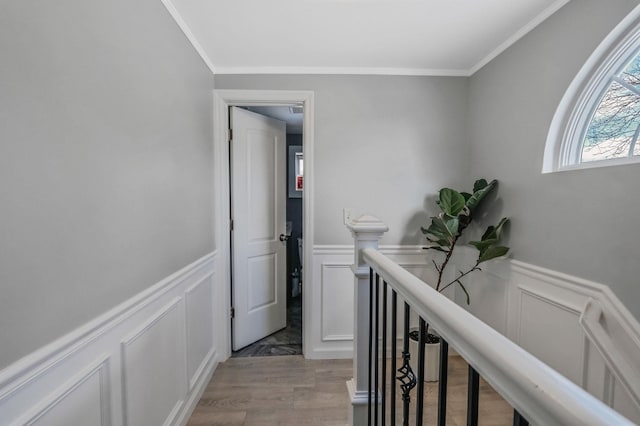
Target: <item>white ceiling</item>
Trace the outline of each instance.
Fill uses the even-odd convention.
[[[162,0],[213,72],[218,74],[241,73],[388,74],[407,75],[470,75],[569,1],[565,0],[296,0]]]

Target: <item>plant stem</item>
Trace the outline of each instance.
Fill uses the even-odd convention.
[[[441,291],[440,287],[442,280],[444,271],[451,257],[460,234],[458,234],[454,239],[451,245],[449,250],[446,255],[445,259],[439,269],[437,267],[438,273],[438,279],[437,284],[435,290],[437,291]]]
[[[478,268],[479,262],[476,262],[476,263],[472,268],[465,272],[460,274],[458,277],[444,286],[442,288],[440,291],[443,291],[450,286],[461,279],[462,278],[472,272],[476,270],[480,270],[480,268]]]

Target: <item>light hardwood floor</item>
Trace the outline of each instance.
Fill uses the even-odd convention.
[[[345,384],[352,376],[352,360],[307,360],[300,356],[269,357],[233,358],[219,365],[188,423],[192,426],[230,425],[347,425],[350,405]],[[455,426],[466,424],[467,365],[459,356],[451,356],[449,363],[449,380],[447,425]],[[511,425],[513,410],[485,381],[480,382],[479,424],[484,425]],[[435,424],[436,414],[437,383],[425,383],[425,425]],[[400,425],[401,406],[398,400],[397,418]],[[415,399],[415,388],[411,395]]]

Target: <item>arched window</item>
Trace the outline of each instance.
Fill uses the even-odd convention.
[[[640,56],[640,6],[635,9],[612,31],[591,56],[574,80],[565,94],[557,110],[551,125],[546,145],[543,172],[549,172],[579,168],[606,166],[640,161]]]

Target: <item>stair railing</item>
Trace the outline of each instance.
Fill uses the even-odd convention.
[[[633,425],[630,421],[438,292],[377,250],[379,240],[389,228],[373,216],[363,216],[348,225],[355,239],[355,263],[352,268],[355,278],[354,377],[347,383],[352,403],[350,422],[354,425],[396,425],[396,398],[402,399],[402,425],[408,425],[411,411],[415,412],[415,425],[422,425],[425,411],[424,402],[424,331],[427,324],[438,332],[441,341],[438,391],[437,424],[441,426],[446,424],[448,361],[448,347],[452,347],[469,365],[467,400],[467,425],[477,425],[479,414],[479,385],[481,376],[513,407],[513,424],[523,426],[532,423],[540,425]],[[412,311],[419,316],[418,371],[413,371],[410,365],[409,341],[410,315]],[[399,298],[403,303],[402,351],[399,358],[396,350],[398,306]],[[401,396],[396,391],[396,384],[399,385]],[[415,398],[415,408],[410,407]]]

